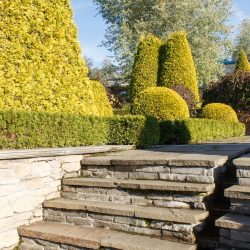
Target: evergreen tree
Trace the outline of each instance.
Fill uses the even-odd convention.
[[[179,84],[183,84],[187,88],[194,94],[196,101],[199,101],[198,83],[197,80],[196,71],[191,51],[185,32],[174,32],[169,38],[161,50],[160,60],[159,85],[164,86],[170,88]]]
[[[88,69],[81,55],[80,47],[77,38],[77,30],[73,20],[73,15],[70,5],[69,0],[55,0],[51,1],[39,0],[26,1],[14,0],[5,0],[0,2],[0,24],[1,28],[0,45],[1,50],[0,57],[0,108],[4,109],[8,108],[13,109],[31,111],[44,111],[74,113],[99,115],[98,111],[103,99],[98,103],[95,102],[95,94],[90,81],[87,76]]]
[[[250,65],[248,59],[244,50],[241,50],[238,57],[238,61],[237,62],[235,71],[250,71]]]
[[[143,37],[142,37],[138,47],[137,53],[135,57],[134,65],[132,71],[131,81],[130,86],[130,97],[132,102],[138,95],[142,91],[150,87],[156,87],[157,83],[158,74],[159,60],[159,54],[160,46],[162,45],[162,41],[158,38],[153,35],[149,34]]]

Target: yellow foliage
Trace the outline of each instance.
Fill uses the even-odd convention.
[[[159,58],[159,51],[162,44],[162,41],[158,38],[151,34],[142,37],[138,46],[137,53],[135,57],[131,78],[130,89],[130,95],[132,102],[133,102],[140,92],[150,87],[156,87],[157,83],[158,76]]]
[[[237,114],[236,113],[233,109],[233,108],[228,105],[221,103],[210,103],[212,104],[208,104],[203,108],[202,113],[204,118],[209,119],[227,121],[234,122],[238,122]]]
[[[87,77],[88,70],[84,60],[81,56],[81,51],[77,39],[77,30],[73,20],[73,15],[70,6],[69,0],[55,0],[51,1],[43,0],[5,0],[0,2],[0,71],[0,109],[11,109],[31,111],[44,111],[100,115],[96,111],[102,103],[95,103],[95,99],[90,81]]]
[[[168,120],[185,119],[189,118],[189,110],[187,105],[183,98],[179,94],[172,90],[168,88],[164,87],[151,87],[141,92],[135,100],[132,109],[133,114],[135,114],[155,117],[156,118],[161,121]]]
[[[239,57],[237,62],[235,71],[237,72],[238,71],[250,71],[250,64],[248,60],[247,56],[244,50],[241,50],[239,54]]]
[[[196,101],[200,102],[199,101],[199,97],[198,84],[195,66],[194,63],[190,47],[185,32],[174,32],[169,38],[161,50],[160,60],[161,60],[160,66],[159,79],[159,85],[171,88],[176,85],[182,84],[186,87],[191,90],[195,97]]]

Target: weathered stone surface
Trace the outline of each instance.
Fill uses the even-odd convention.
[[[75,178],[73,179],[64,179],[63,182],[64,185],[75,186],[101,187],[114,188],[118,188],[118,187],[131,189],[152,190],[169,191],[192,192],[212,192],[215,188],[215,184],[203,184],[185,183],[175,182],[157,181],[153,181],[147,180],[143,181],[139,180],[129,180],[109,179],[87,178]]]
[[[231,187],[227,189],[226,189],[224,193],[226,197],[228,197],[232,199],[240,199],[244,200],[245,199],[250,200],[250,186],[244,186],[236,185]]]
[[[79,171],[81,168],[81,166],[80,161],[78,162],[70,162],[62,163],[62,170],[63,170],[68,173],[75,172]]]
[[[250,186],[250,178],[238,178],[239,185],[244,186]]]
[[[222,217],[216,221],[216,226],[222,228],[237,230],[241,231],[250,232],[250,218],[249,216],[230,214],[226,214],[226,215]]]
[[[143,207],[132,205],[111,203],[109,202],[84,201],[72,200],[60,199],[56,199],[58,200],[46,201],[44,203],[44,207],[48,208],[52,208],[72,210],[77,210],[93,212],[111,215],[132,216],[139,218],[153,219],[165,221],[172,221],[182,223],[189,223],[193,224],[203,220],[208,217],[208,212],[204,211],[193,210],[175,209],[164,208],[150,207]]]
[[[0,197],[0,219],[3,218],[8,217],[13,215],[14,211],[11,205],[10,204],[9,199],[6,197]]]
[[[246,154],[246,155],[241,156],[243,157],[238,158],[233,161],[234,165],[235,165],[239,168],[243,167],[246,168],[250,167],[250,154]]]
[[[117,249],[121,249],[134,250],[138,249],[143,250],[163,250],[167,249],[186,250],[195,250],[196,246],[160,240],[144,236],[132,235],[120,232],[109,230],[94,228],[85,228],[77,226],[69,225],[65,225],[54,223],[46,223],[42,222],[37,224],[19,228],[19,232],[21,236],[40,239],[50,241],[56,243],[66,244],[78,247],[83,247],[93,249],[98,249],[102,246]]]

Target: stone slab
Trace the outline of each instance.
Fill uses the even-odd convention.
[[[31,149],[25,150],[1,150],[0,153],[0,160],[13,159],[24,159],[28,158],[47,157],[59,156],[72,155],[82,155],[100,153],[104,153],[117,151],[130,150],[134,148],[134,146],[132,145],[104,145],[102,146],[86,146],[82,147],[56,148]]]
[[[250,186],[244,186],[236,185],[231,187],[227,189],[226,189],[224,193],[226,197],[233,199],[239,199],[243,200],[245,199],[250,200]]]
[[[233,162],[235,166],[236,165],[238,167],[250,168],[250,153],[248,154],[246,154],[239,158],[234,160]]]
[[[153,190],[164,191],[187,192],[197,192],[201,193],[210,192],[214,191],[215,187],[215,184],[190,183],[173,182],[161,181],[139,180],[135,180],[129,179],[131,180],[112,179],[90,178],[73,178],[71,179],[64,179],[63,182],[64,185],[75,186],[95,187],[114,188],[120,188],[142,190]]]
[[[158,220],[175,222],[189,224],[196,224],[201,221],[207,218],[209,214],[207,211],[199,210],[179,209],[152,207],[143,207],[134,205],[114,203],[110,202],[98,201],[87,201],[71,200],[59,198],[59,199],[44,202],[44,208],[51,208],[71,210],[77,210],[93,212],[98,213],[111,215],[130,216],[138,218],[145,218],[154,220]]]
[[[85,228],[81,226],[67,225],[56,223],[41,222],[28,226],[20,227],[18,231],[21,236],[45,240],[58,243],[72,245],[78,247],[84,247],[92,249],[98,249],[102,247],[108,247],[116,249],[131,250],[164,250],[168,249],[183,250],[195,250],[197,245],[191,245],[183,244],[176,242],[172,242],[165,240],[153,239],[149,237],[129,234],[115,231],[111,230],[107,230],[103,228]]]
[[[233,214],[227,214],[217,220],[216,221],[216,225],[217,227],[230,229],[237,230],[241,231],[250,232],[250,216],[239,215]]]

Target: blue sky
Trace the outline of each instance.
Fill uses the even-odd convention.
[[[78,28],[79,38],[80,42],[83,52],[84,56],[91,58],[96,66],[100,66],[101,63],[106,57],[112,55],[104,47],[100,47],[101,42],[104,38],[105,30],[106,26],[104,21],[100,15],[98,15],[98,11],[96,10],[96,6],[93,5],[92,0],[71,0],[72,5],[74,12],[74,18]],[[233,24],[237,27],[241,20],[245,18],[250,18],[250,0],[233,0],[234,7],[234,13],[230,21]],[[237,32],[236,27],[233,32]]]

